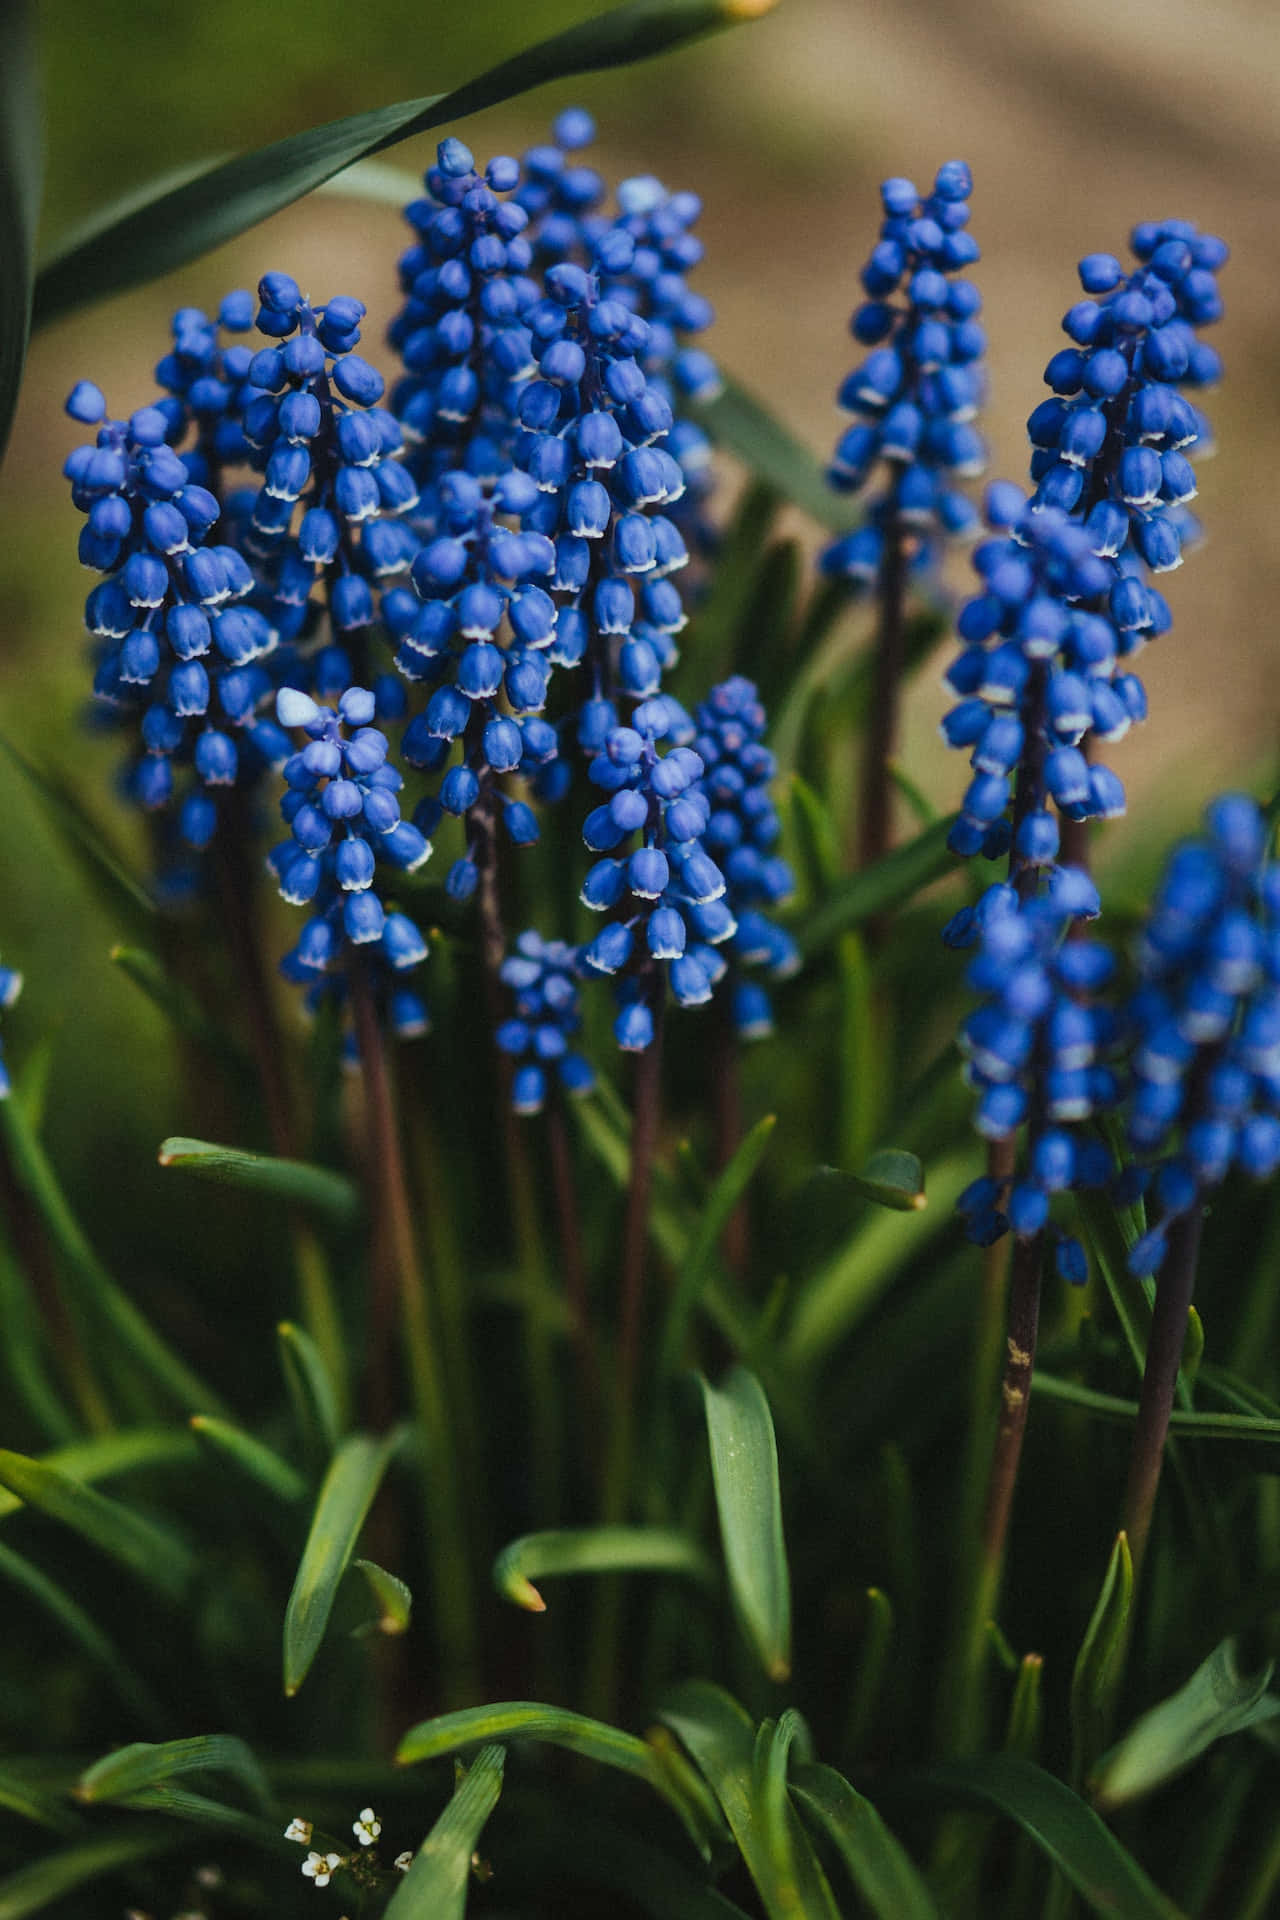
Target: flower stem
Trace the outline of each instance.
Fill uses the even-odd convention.
[[[887,852],[891,835],[892,786],[889,769],[897,738],[900,699],[905,660],[905,628],[904,611],[906,571],[904,534],[897,508],[898,478],[895,472],[884,527],[884,546],[877,584],[878,614],[869,720],[862,771],[858,850],[858,862],[861,869],[876,863]]]
[[[1194,1289],[1202,1227],[1202,1209],[1198,1205],[1178,1218],[1170,1230],[1167,1255],[1159,1276],[1131,1453],[1123,1520],[1129,1539],[1136,1583],[1139,1575],[1152,1523],[1170,1417]]]
[[[571,1333],[579,1376],[582,1414],[588,1454],[593,1461],[600,1460],[599,1431],[603,1397],[600,1360],[592,1321],[576,1181],[561,1091],[553,1088],[546,1110],[546,1129],[566,1297],[571,1319]]]
[[[391,1079],[388,1071],[384,1039],[367,977],[359,964],[352,969],[350,984],[365,1094],[370,1174],[375,1200],[374,1216],[389,1259],[392,1309],[398,1291],[414,1404],[424,1434],[427,1524],[436,1609],[439,1659],[447,1697],[472,1698],[476,1680],[477,1654],[468,1547],[453,1456],[453,1436],[439,1358],[433,1336],[425,1279],[419,1262]],[[392,1386],[378,1377],[384,1368],[389,1375],[394,1327],[382,1323],[388,1311],[386,1290],[375,1282],[371,1347],[371,1399],[387,1398]]]

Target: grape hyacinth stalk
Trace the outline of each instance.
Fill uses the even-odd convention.
[[[860,866],[881,859],[890,842],[890,760],[896,743],[901,682],[905,668],[905,603],[909,574],[934,566],[938,544],[948,536],[966,536],[977,526],[975,508],[954,482],[980,473],[985,465],[985,447],[971,423],[983,395],[981,297],[970,279],[953,277],[979,259],[979,249],[967,231],[972,178],[965,162],[951,161],[939,168],[932,193],[922,199],[913,183],[900,177],[883,182],[881,196],[885,215],[879,239],[861,273],[867,300],[854,312],[853,337],[873,351],[844,381],[838,400],[858,418],[839,441],[828,478],[840,491],[861,491],[880,462],[888,469],[882,490],[868,498],[864,523],[825,549],[823,571],[861,587],[875,587],[878,611],[871,713],[864,752],[858,846]]]
[[[1194,1287],[1205,1201],[1234,1168],[1263,1181],[1280,1169],[1280,870],[1268,860],[1269,827],[1255,801],[1232,793],[1218,798],[1205,813],[1206,835],[1176,849],[1157,891],[1136,954],[1142,983],[1129,1008],[1133,1078],[1126,1116],[1128,1139],[1139,1163],[1124,1176],[1127,1190],[1149,1191],[1157,1221],[1131,1250],[1130,1267],[1137,1275],[1156,1275],[1156,1295],[1125,1497],[1125,1521],[1136,1573],[1147,1544]]]

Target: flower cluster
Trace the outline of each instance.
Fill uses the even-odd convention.
[[[611,914],[608,922],[581,953],[582,963],[597,972],[620,978],[620,1009],[614,1029],[620,1047],[642,1052],[652,1041],[663,968],[679,1005],[692,1006],[707,1002],[726,965],[716,948],[731,938],[737,925],[725,898],[726,879],[701,842],[710,818],[710,803],[699,788],[705,765],[693,748],[677,744],[661,755],[657,744],[678,732],[679,710],[662,696],[640,703],[629,726],[611,728],[589,769],[589,779],[610,796],[586,818],[582,834],[587,847],[606,855],[588,871],[580,897],[589,908]]]
[[[532,929],[519,935],[514,950],[501,964],[500,979],[514,994],[515,1014],[496,1029],[496,1045],[515,1062],[511,1094],[514,1111],[528,1116],[540,1112],[546,1101],[548,1073],[553,1067],[563,1091],[572,1095],[586,1094],[596,1083],[590,1063],[570,1045],[581,1026],[579,991],[583,975],[579,950],[565,942],[545,940]]]
[[[787,900],[795,888],[792,870],[776,851],[781,829],[771,791],[777,762],[763,743],[767,716],[753,683],[738,675],[716,686],[695,711],[695,749],[705,765],[701,789],[711,809],[701,840],[725,875],[727,902],[737,927],[723,949],[729,960],[734,1024],[742,1038],[759,1038],[772,1031],[772,1008],[766,988],[743,972],[745,966],[761,967],[773,980],[787,977],[799,967],[799,954],[791,934],[769,917],[767,910]]]
[[[369,1886],[376,1883],[378,1859],[373,1850],[382,1833],[382,1823],[372,1806],[365,1806],[358,1814],[352,1825],[352,1832],[361,1851],[345,1854],[333,1850],[321,1851],[311,1848],[313,1824],[300,1816],[291,1819],[282,1837],[309,1849],[299,1870],[318,1890],[328,1886],[336,1873],[344,1869],[352,1871],[357,1885]],[[406,1874],[413,1860],[412,1851],[404,1851],[395,1858],[393,1865],[398,1872]]]
[[[480,479],[493,478],[509,460],[520,384],[533,372],[532,342],[524,316],[540,295],[537,281],[528,273],[534,256],[527,232],[529,214],[519,202],[520,162],[500,155],[479,175],[471,151],[456,137],[439,144],[436,165],[425,174],[426,195],[404,209],[417,238],[399,261],[400,284],[407,298],[388,335],[406,370],[392,393],[392,407],[412,447],[411,461],[425,487],[427,520],[434,518],[434,483],[442,473],[459,467]]]
[[[260,720],[256,709],[269,684],[256,664],[275,647],[277,636],[262,613],[247,602],[256,585],[251,567],[234,547],[209,541],[221,515],[219,500],[193,479],[169,440],[184,425],[167,406],[144,406],[124,421],[107,419],[102,392],[82,380],[66,402],[72,418],[98,427],[95,443],[75,447],[65,464],[75,506],[87,516],[79,544],[80,562],[106,576],[86,598],[85,623],[99,646],[93,691],[137,728],[138,750],[125,778],[129,797],[147,809],[163,809],[174,795],[174,761],[193,763],[200,785],[186,796],[180,812],[181,835],[193,848],[208,846],[217,825],[217,809],[208,789],[232,785],[240,773],[241,755],[230,728],[245,731],[259,765],[278,762],[288,745],[271,722]]]
[[[1126,1118],[1130,1144],[1142,1158],[1163,1154],[1157,1169],[1143,1168],[1134,1184],[1144,1188],[1152,1179],[1160,1219],[1131,1251],[1131,1267],[1140,1275],[1155,1272],[1164,1260],[1170,1223],[1191,1210],[1236,1166],[1255,1179],[1269,1178],[1280,1166],[1280,870],[1266,862],[1270,831],[1256,803],[1242,795],[1225,795],[1205,813],[1206,836],[1177,848],[1156,893],[1137,954],[1142,983],[1129,1008],[1133,1050],[1133,1085]]]
[[[981,256],[968,230],[972,179],[966,163],[951,160],[938,170],[932,194],[922,198],[913,182],[895,177],[881,186],[884,217],[879,238],[861,273],[866,300],[855,312],[851,326],[856,341],[872,350],[841,386],[838,403],[856,418],[840,439],[828,478],[841,491],[860,491],[881,461],[889,467],[884,489],[869,500],[864,523],[828,546],[821,561],[825,571],[860,585],[875,581],[884,563],[887,529],[921,540],[915,555],[918,565],[931,559],[926,535],[964,536],[977,526],[975,507],[954,482],[982,472],[986,450],[972,423],[983,395],[981,297],[971,280],[959,276]]]
[[[281,726],[304,731],[308,743],[284,765],[286,792],[280,807],[291,837],[273,849],[268,861],[286,901],[313,909],[296,944],[281,966],[286,978],[343,994],[353,947],[364,949],[368,980],[396,1032],[408,1037],[426,1031],[428,1013],[420,997],[402,984],[404,975],[426,958],[426,945],[415,923],[400,911],[388,911],[374,883],[379,862],[399,873],[413,872],[425,862],[432,848],[418,827],[402,819],[397,797],[403,778],[389,762],[389,741],[373,724],[376,703],[368,689],[348,688],[334,709],[319,705],[303,691],[282,689],[276,703]]]
[[[512,842],[525,846],[538,838],[538,820],[527,803],[498,794],[496,777],[544,769],[558,758],[558,738],[552,725],[538,718],[545,704],[551,664],[557,657],[557,608],[543,585],[555,569],[555,547],[547,535],[508,528],[496,516],[519,519],[537,501],[537,489],[528,476],[513,469],[488,488],[464,471],[447,472],[438,483],[441,531],[419,552],[412,569],[413,588],[393,589],[384,600],[384,617],[399,641],[397,664],[405,676],[433,686],[426,708],[409,722],[402,748],[409,765],[439,772],[459,740],[463,758],[444,775],[436,802],[440,811],[465,819],[478,810],[499,815]],[[445,885],[453,897],[468,898],[477,882],[476,850],[470,837],[465,852],[452,866]]]
[[[964,606],[957,624],[963,648],[946,673],[947,684],[961,699],[941,723],[950,746],[970,750],[974,775],[948,839],[953,852],[995,858],[1010,846],[1019,865],[1043,866],[1056,860],[1060,833],[1048,801],[1070,819],[1109,818],[1124,813],[1124,788],[1115,773],[1087,758],[1088,743],[1116,741],[1147,714],[1142,682],[1121,663],[1156,624],[1167,624],[1167,608],[1133,576],[1118,576],[1094,551],[1090,533],[1059,509],[1031,510],[1019,487],[998,482],[987,491],[986,514],[994,536],[977,547],[973,560],[984,589]],[[1026,783],[1016,829],[1007,820],[1013,774],[1020,770]]]
[[[0,1008],[8,1008],[14,1004],[19,996],[23,985],[23,977],[21,973],[0,963]],[[0,1100],[9,1096],[11,1085],[2,1047],[0,1045]]]
[[[1052,356],[1044,376],[1055,397],[1041,403],[1029,417],[1035,504],[1074,513],[1088,525],[1096,551],[1131,569],[1138,560],[1156,574],[1179,565],[1183,541],[1195,528],[1184,507],[1196,494],[1196,476],[1185,451],[1207,435],[1206,422],[1180,390],[1214,384],[1221,370],[1217,351],[1197,338],[1199,328],[1218,320],[1223,310],[1215,276],[1229,255],[1224,243],[1181,220],[1138,225],[1130,239],[1139,267],[1129,275],[1113,255],[1093,254],[1079,264],[1084,299],[1069,309],[1062,326],[1073,344]]]
[[[1100,903],[1091,879],[1074,868],[1055,869],[1045,891],[1023,901],[1010,885],[990,887],[958,936],[978,946],[967,977],[983,1001],[967,1019],[960,1034],[968,1081],[979,1091],[975,1128],[987,1141],[1009,1141],[1026,1127],[1025,1167],[1012,1181],[980,1178],[963,1193],[958,1206],[970,1239],[988,1245],[1008,1231],[1027,1238],[1047,1228],[1052,1194],[1082,1186],[1104,1186],[1114,1170],[1106,1147],[1077,1129],[1094,1114],[1116,1105],[1121,1088],[1106,1058],[1116,1044],[1118,1024],[1111,1009],[1091,1003],[1091,997],[1110,980],[1114,962],[1107,946],[1084,938],[1066,938],[1080,921],[1097,916]],[[1084,1253],[1075,1240],[1056,1234],[1058,1272],[1070,1282],[1086,1278]]]

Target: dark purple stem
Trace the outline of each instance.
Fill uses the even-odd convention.
[[[1194,1289],[1202,1229],[1202,1208],[1197,1204],[1177,1218],[1169,1232],[1168,1251],[1159,1276],[1130,1460],[1124,1510],[1124,1526],[1128,1534],[1136,1581],[1139,1573],[1149,1536]]]

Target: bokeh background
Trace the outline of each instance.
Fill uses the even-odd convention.
[[[696,281],[719,309],[713,350],[822,458],[840,424],[832,395],[854,355],[846,324],[878,213],[877,182],[891,172],[927,181],[943,158],[970,160],[990,345],[992,473],[1025,475],[1025,426],[1085,251],[1120,250],[1134,220],[1176,214],[1224,235],[1233,247],[1219,342],[1229,372],[1211,407],[1221,452],[1200,476],[1207,543],[1168,584],[1177,628],[1144,657],[1153,719],[1117,756],[1134,805],[1107,843],[1115,861],[1158,850],[1224,779],[1265,783],[1280,729],[1276,474],[1280,461],[1276,214],[1280,166],[1280,12],[1270,0],[972,0],[783,0],[762,20],[641,68],[537,92],[459,128],[481,157],[529,145],[571,98],[591,108],[601,127],[595,162],[611,177],[647,170],[703,194],[706,259]],[[183,163],[245,147],[365,107],[442,90],[589,10],[560,0],[366,0],[221,0],[209,7],[174,7],[169,0],[51,0],[40,10],[48,132],[44,243],[109,198]],[[86,690],[76,529],[59,467],[77,435],[60,406],[75,377],[94,377],[118,414],[143,403],[176,305],[208,304],[272,266],[288,269],[316,296],[354,292],[370,305],[370,355],[396,302],[394,264],[404,234],[394,209],[320,195],[291,209],[171,280],[88,308],[37,337],[0,491],[0,730],[71,774],[80,793],[122,838],[132,826],[109,797],[109,755],[76,730]],[[199,1260],[201,1207],[152,1169],[155,1142],[194,1125],[168,1072],[161,1023],[107,959],[116,931],[85,896],[12,771],[0,765],[0,950],[28,973],[28,992],[5,1026],[18,1052],[54,1028],[50,1145],[126,1276],[139,1209],[171,1211],[174,1257]],[[942,803],[957,794],[963,770],[934,735],[944,698],[931,668],[913,690],[904,746],[906,768]],[[417,141],[388,157],[421,170],[431,143]],[[163,1274],[141,1274],[137,1284],[164,1292]]]

